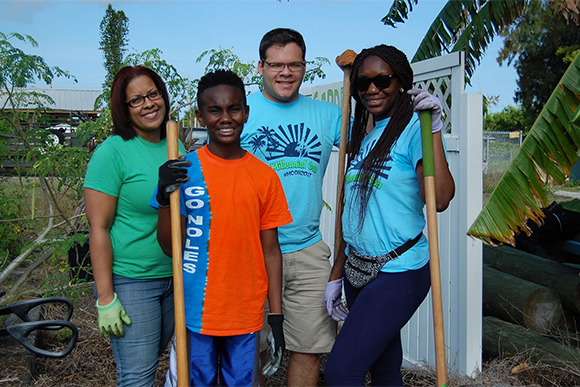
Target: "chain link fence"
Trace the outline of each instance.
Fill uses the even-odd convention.
[[[507,132],[492,132],[484,131],[482,144],[483,148],[483,163],[484,185],[484,191],[491,189],[495,186],[504,173],[521,146],[523,139],[523,131]]]
[[[521,146],[523,139],[523,135],[522,131],[510,132],[491,132],[483,131],[483,168],[484,174],[492,173],[500,171],[503,173],[507,168],[509,164]]]

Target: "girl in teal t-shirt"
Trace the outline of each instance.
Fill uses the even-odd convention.
[[[337,257],[329,283],[338,285],[332,297],[327,297],[332,313],[333,299],[340,297],[341,279],[344,267],[344,288],[349,311],[326,364],[325,378],[329,386],[363,386],[366,375],[370,371],[373,386],[403,386],[401,373],[402,351],[400,332],[427,295],[430,285],[429,259],[427,242],[422,233],[425,223],[423,212],[425,200],[420,129],[413,110],[431,110],[437,206],[440,211],[446,209],[454,194],[454,182],[447,165],[442,135],[441,104],[437,98],[424,91],[412,89],[413,73],[405,54],[391,46],[381,45],[362,51],[355,59],[352,67],[350,92],[356,102],[355,115],[349,139],[347,172],[345,178],[343,225],[343,238],[347,246]],[[374,125],[368,127],[370,114]]]

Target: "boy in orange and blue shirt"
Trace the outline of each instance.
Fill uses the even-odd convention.
[[[223,385],[241,386],[257,385],[259,377],[259,333],[263,325],[264,302],[268,296],[271,312],[268,321],[271,325],[276,351],[284,349],[282,308],[281,304],[282,268],[281,255],[276,228],[292,221],[279,178],[274,170],[240,147],[240,135],[249,113],[243,83],[239,77],[230,71],[219,70],[201,78],[198,88],[198,109],[196,114],[201,123],[207,126],[209,141],[208,145],[186,156],[187,162],[176,160],[169,161],[161,167],[158,191],[152,205],[159,205],[158,240],[164,251],[171,254],[170,212],[167,207],[169,192],[179,188],[182,230],[185,242],[183,248],[183,269],[186,323],[189,339],[190,386],[216,385],[218,372]]]

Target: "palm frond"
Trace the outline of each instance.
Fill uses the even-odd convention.
[[[472,0],[450,0],[445,5],[435,19],[427,31],[411,61],[415,62],[439,56],[450,51],[450,46],[455,40],[461,26],[465,24],[465,10],[475,6]]]
[[[484,53],[487,47],[503,28],[513,23],[521,15],[525,8],[526,1],[522,0],[506,0],[504,1],[488,1],[477,11],[472,8],[466,10],[470,12],[470,20],[461,33],[455,43],[451,51],[466,51],[466,71],[469,77],[472,76]]]
[[[408,19],[408,15],[413,9],[413,5],[418,4],[418,0],[394,0],[388,13],[381,21],[385,24],[396,28],[395,23],[404,23],[404,20]]]
[[[429,28],[412,59],[415,62],[439,56],[445,53],[462,50],[466,52],[466,71],[469,79],[473,74],[488,45],[502,28],[513,23],[517,17],[521,15],[527,4],[527,0],[489,0],[485,1],[461,0],[448,0]]]
[[[502,243],[515,244],[514,235],[521,232],[531,233],[526,224],[529,218],[540,225],[543,215],[541,208],[550,204],[544,188],[545,182],[550,178],[558,184],[563,183],[568,176],[572,167],[578,160],[578,151],[580,147],[580,53],[572,62],[536,120],[521,147],[491,195],[488,201],[470,228],[468,234],[490,244]]]

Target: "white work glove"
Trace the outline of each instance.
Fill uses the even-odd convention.
[[[440,100],[436,97],[427,92],[420,89],[411,89],[406,92],[409,94],[415,96],[413,104],[414,106],[414,110],[418,112],[424,110],[431,110],[432,126],[432,133],[440,132],[443,126],[442,121],[442,106]]]
[[[329,281],[326,286],[324,294],[324,302],[326,306],[328,315],[335,321],[344,321],[348,315],[348,311],[342,303],[341,297],[342,293],[342,279],[336,279],[338,280]]]

